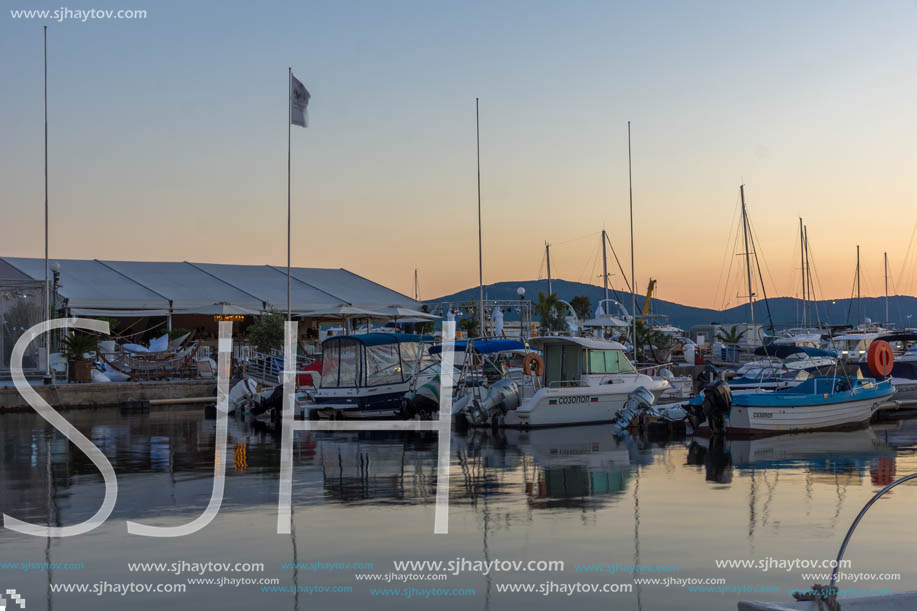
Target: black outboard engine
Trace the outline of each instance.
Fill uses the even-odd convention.
[[[708,363],[700,373],[698,373],[693,382],[693,389],[695,394],[699,394],[703,389],[712,384],[717,380],[721,378],[720,372],[712,365]]]
[[[726,414],[728,414],[732,401],[732,395],[731,390],[727,382],[723,380],[718,380],[703,389],[704,399],[701,409],[711,431],[715,434],[720,434],[725,432],[725,426],[724,419]]]
[[[263,399],[256,405],[252,407],[250,411],[252,415],[258,416],[272,409],[278,410],[282,410],[283,402],[284,387],[280,383],[269,396]]]

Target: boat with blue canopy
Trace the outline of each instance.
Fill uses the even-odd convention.
[[[402,400],[434,339],[430,336],[398,333],[368,333],[330,337],[322,343],[322,359],[321,386],[313,395],[315,406],[310,411],[310,417],[341,419],[377,419],[399,417],[402,409]]]

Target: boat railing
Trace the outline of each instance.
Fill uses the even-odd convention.
[[[252,351],[243,365],[243,376],[270,385],[279,383],[281,374],[283,373],[284,355],[280,352],[268,354]],[[313,358],[297,354],[296,359],[296,369],[301,370],[306,366],[314,362]]]
[[[548,388],[566,388],[587,387],[590,385],[584,380],[555,380],[548,384]]]
[[[636,373],[641,373],[647,375],[653,376],[658,375],[658,371],[663,368],[673,366],[673,364],[670,360],[669,362],[642,367],[635,368]]]

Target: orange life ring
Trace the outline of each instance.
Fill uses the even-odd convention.
[[[534,353],[528,353],[523,359],[522,365],[525,375],[530,375],[534,372],[537,376],[543,376],[545,369],[544,362],[540,356]]]
[[[869,346],[867,353],[867,364],[871,373],[877,377],[883,378],[889,376],[892,370],[894,361],[894,353],[889,343],[883,340],[875,340]]]

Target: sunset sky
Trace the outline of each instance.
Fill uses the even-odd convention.
[[[223,2],[219,10],[181,1],[92,2],[69,9],[146,9],[145,20],[14,20],[8,10],[0,16],[0,178],[4,222],[0,228],[0,256],[42,256],[42,25],[49,25],[51,257],[285,264],[287,96],[288,65],[312,93],[309,128],[292,128],[294,266],[344,267],[408,294],[418,267],[423,298],[433,298],[478,284],[474,103],[480,97],[485,283],[543,277],[543,242],[551,241],[554,277],[600,283],[599,233],[604,225],[629,274],[627,120],[632,121],[637,287],[644,291],[649,275],[658,279],[659,297],[705,307],[737,306],[745,292],[734,278],[723,288],[730,259],[734,277],[740,264],[733,248],[739,185],[744,182],[769,296],[799,293],[798,217],[804,217],[823,299],[850,296],[858,243],[862,247],[864,295],[883,294],[882,252],[888,250],[893,292],[914,294],[917,245],[909,247],[917,219],[917,1],[903,2],[429,2]],[[13,0],[4,9],[62,8],[60,3]]]

